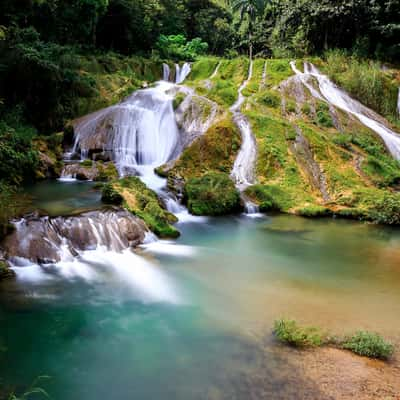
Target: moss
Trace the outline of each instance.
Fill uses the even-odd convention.
[[[246,195],[260,206],[260,211],[264,212],[272,210],[279,211],[288,211],[293,205],[293,200],[288,192],[287,192],[277,185],[265,185],[257,184],[250,187],[246,189]]]
[[[81,162],[81,166],[85,167],[86,168],[91,168],[93,165],[93,161],[88,159],[86,160],[85,160]]]
[[[182,103],[185,99],[186,98],[186,94],[181,92],[179,92],[175,97],[173,101],[173,109],[176,110]]]
[[[266,82],[268,87],[274,87],[286,79],[293,75],[293,72],[290,66],[290,59],[272,59],[267,61],[267,77],[268,77]]]
[[[7,262],[3,260],[0,260],[0,281],[2,280],[14,278],[15,277],[15,273],[9,267]]]
[[[326,128],[330,128],[334,127],[333,121],[331,116],[329,112],[329,107],[326,103],[322,102],[319,102],[317,106],[316,115],[316,120],[315,122],[320,126]]]
[[[185,186],[185,198],[190,212],[195,215],[210,215],[214,216],[230,214],[236,212],[241,209],[240,202],[240,195],[228,174],[210,172],[198,178],[189,179]]]
[[[123,198],[119,192],[114,188],[112,184],[106,184],[102,186],[102,200],[104,203],[116,205],[121,205],[123,201]]]
[[[277,92],[270,90],[266,90],[257,95],[256,97],[256,101],[268,107],[274,108],[278,108],[281,104],[281,100]]]
[[[110,192],[112,196],[115,196],[118,201],[122,200],[121,202],[125,208],[145,221],[148,227],[156,234],[161,237],[170,238],[175,238],[180,235],[178,230],[170,224],[177,222],[176,217],[163,208],[160,203],[156,193],[150,189],[137,177],[127,177],[110,183],[105,185],[103,189],[103,199],[104,193]]]
[[[212,171],[230,173],[237,153],[240,148],[240,135],[235,125],[227,117],[218,121],[203,135],[197,139],[187,148],[183,152],[173,168],[168,174],[168,176],[180,177],[186,179],[197,176],[201,176],[205,173]]]
[[[111,181],[117,179],[119,175],[114,163],[109,163],[105,164],[105,165],[100,162],[96,162],[96,166],[98,170],[98,174],[95,180],[98,181],[104,182]]]

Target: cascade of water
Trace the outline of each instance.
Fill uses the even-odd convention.
[[[190,63],[184,63],[182,67],[179,66],[179,64],[176,64],[176,77],[175,82],[176,84],[180,84],[183,83],[191,71],[191,67]]]
[[[231,174],[231,176],[239,190],[242,191],[247,187],[255,183],[254,171],[257,154],[256,141],[252,132],[249,121],[247,119],[241,112],[241,107],[245,100],[245,98],[242,93],[243,89],[246,87],[252,76],[253,66],[252,60],[250,63],[248,77],[239,88],[237,101],[234,104],[230,109],[233,115],[233,120],[240,130],[242,138],[242,144],[234,164]]]
[[[215,69],[209,79],[212,79],[216,77],[219,71],[219,69],[221,65],[221,63],[223,62],[219,61]]]
[[[163,64],[163,80],[165,81],[169,81],[170,77],[170,68],[168,64],[164,63]]]
[[[304,68],[304,73],[301,73],[294,65],[294,61],[292,64],[293,71],[299,76],[307,87],[312,87],[310,83],[307,82],[310,77],[317,80],[323,100],[344,111],[357,117],[360,122],[367,127],[372,130],[380,136],[386,145],[388,149],[394,158],[400,160],[400,136],[385,125],[382,119],[373,111],[352,98],[345,92],[339,88],[316,68],[313,64],[305,63]],[[317,91],[313,88],[313,91],[309,90],[313,96],[320,99],[321,95],[316,96],[313,92]]]
[[[400,89],[399,87],[398,94],[397,108],[397,112],[400,119]]]
[[[75,130],[76,134],[75,149],[80,148],[82,154],[88,153],[89,148],[99,147],[112,153],[112,157],[121,175],[137,171],[140,175],[150,173],[155,167],[161,165],[170,160],[180,148],[179,132],[176,122],[173,107],[173,97],[167,93],[174,85],[166,82],[159,82],[155,87],[137,91],[124,101],[116,105],[89,116],[76,125]]]

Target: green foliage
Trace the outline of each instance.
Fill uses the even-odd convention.
[[[393,78],[389,72],[382,70],[381,63],[377,62],[361,60],[342,51],[335,50],[327,52],[326,57],[326,70],[330,77],[340,86],[365,105],[371,108],[381,114],[389,118],[397,118],[397,104],[398,88],[399,84]]]
[[[160,35],[156,44],[156,46],[161,56],[164,58],[180,61],[191,61],[195,60],[199,56],[205,54],[208,48],[208,44],[204,42],[199,38],[195,38],[188,42],[184,35],[180,34],[178,35]]]
[[[280,107],[281,103],[281,99],[277,93],[271,90],[266,90],[257,95],[257,101],[264,105],[268,107],[276,108]]]
[[[329,112],[329,107],[326,103],[320,102],[319,102],[317,107],[316,114],[316,123],[320,126],[326,128],[330,128],[334,126],[332,118]]]
[[[396,193],[384,192],[381,196],[374,198],[367,199],[366,202],[368,205],[367,214],[367,218],[376,223],[382,224],[395,225],[400,225],[400,194]]]
[[[310,327],[299,327],[295,320],[281,319],[274,322],[274,333],[278,340],[291,346],[298,347],[315,347],[320,346],[324,344],[324,337],[318,328]]]
[[[102,186],[102,201],[105,203],[109,204],[118,205],[122,204],[123,200],[123,198],[118,191],[114,188],[112,184],[109,183]]]
[[[9,126],[8,121],[0,120],[0,180],[4,180],[12,185],[19,184],[24,181],[33,179],[35,175],[35,170],[38,164],[38,154],[32,146],[32,141],[36,134],[34,129],[19,122],[19,120],[12,122],[15,127]]]
[[[390,343],[386,341],[378,334],[365,331],[358,331],[353,335],[345,338],[341,344],[342,348],[349,350],[359,355],[368,357],[373,358],[383,359],[387,359],[392,356],[394,350],[394,346]]]
[[[224,215],[236,212],[240,209],[240,196],[234,184],[228,175],[223,173],[210,172],[198,178],[189,179],[185,186],[185,196],[189,210],[193,215],[209,215],[213,216]]]
[[[173,101],[173,107],[175,111],[181,104],[185,99],[187,95],[185,93],[179,92],[175,97]]]

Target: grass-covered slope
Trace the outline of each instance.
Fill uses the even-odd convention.
[[[400,223],[400,195],[397,191],[400,184],[400,164],[389,154],[382,141],[376,134],[362,125],[358,120],[320,100],[316,100],[294,77],[288,59],[255,59],[253,67],[253,76],[243,92],[247,99],[241,110],[249,120],[257,142],[258,156],[256,171],[257,184],[247,189],[246,195],[261,206],[262,210],[272,209],[312,217],[336,214],[348,218],[357,218],[392,224]],[[168,174],[173,188],[176,181],[186,183],[191,179],[200,177],[209,172],[222,172],[229,174],[240,145],[240,135],[232,122],[229,107],[236,99],[238,86],[247,78],[248,64],[247,59],[221,60],[203,58],[194,64],[189,83],[198,93],[211,98],[226,110],[226,117],[217,123],[202,137],[185,150]],[[374,100],[379,106],[367,101],[367,105],[391,118],[392,126],[397,126],[392,110],[386,108],[385,104],[393,103],[391,85],[378,93],[385,98]],[[313,59],[323,71],[329,72],[332,68],[329,57],[326,61]],[[339,75],[335,75],[335,81],[340,82]],[[218,72],[211,78],[218,64]],[[366,83],[358,84],[366,90]],[[297,65],[301,66],[302,62],[298,60]]]

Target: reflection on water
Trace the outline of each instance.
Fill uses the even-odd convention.
[[[121,268],[114,263],[126,263],[123,258],[114,258],[108,265],[106,260],[88,260],[92,265],[101,261],[102,268],[110,274],[109,279],[67,279],[61,274],[52,274],[54,278],[3,284],[0,314],[1,336],[0,367],[3,381],[10,385],[30,383],[37,375],[46,374],[54,376],[48,388],[53,397],[60,400],[109,398],[114,399],[226,399],[271,398],[275,399],[318,398],[318,390],[312,382],[306,381],[282,348],[275,343],[270,333],[274,319],[283,316],[295,318],[303,322],[321,326],[339,333],[361,328],[377,331],[400,343],[400,231],[344,221],[327,220],[310,220],[287,216],[277,216],[263,219],[237,218],[208,219],[202,223],[179,225],[183,236],[176,242],[157,242],[146,245],[122,268],[135,282],[143,276],[147,285],[157,292],[159,281],[152,281],[146,273],[145,266],[162,272],[179,301],[168,301],[156,295],[150,303],[133,290],[132,296],[122,292],[112,271]]]

